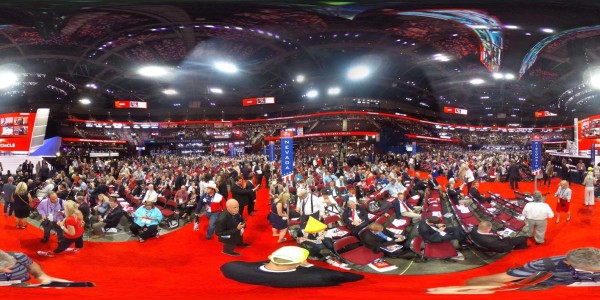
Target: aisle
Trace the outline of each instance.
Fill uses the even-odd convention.
[[[2,288],[3,299],[15,297],[26,299],[39,296],[64,298],[119,299],[130,297],[153,299],[165,297],[177,299],[190,299],[199,297],[218,296],[230,299],[279,296],[288,299],[314,299],[318,298],[337,299],[370,299],[374,298],[393,299],[410,296],[437,299],[481,299],[482,296],[473,295],[447,296],[422,294],[427,288],[462,284],[468,278],[479,275],[497,273],[539,257],[564,254],[570,249],[586,246],[600,247],[600,230],[597,230],[598,206],[590,207],[583,206],[583,187],[574,185],[572,208],[573,221],[556,224],[549,222],[546,244],[521,251],[516,251],[488,266],[458,273],[430,276],[390,276],[375,274],[365,274],[365,280],[344,287],[299,289],[278,289],[252,286],[229,281],[220,274],[219,268],[223,263],[234,260],[255,261],[266,259],[267,255],[279,247],[266,220],[268,190],[262,189],[259,194],[258,211],[255,216],[249,218],[246,242],[252,243],[252,248],[240,249],[241,258],[234,258],[221,254],[221,244],[215,239],[208,241],[204,239],[207,223],[206,219],[202,218],[200,231],[196,232],[188,225],[177,231],[146,242],[103,243],[87,242],[80,254],[64,254],[54,258],[41,258],[34,253],[38,250],[48,250],[56,245],[55,237],[46,245],[40,244],[41,230],[30,226],[25,230],[16,230],[14,219],[9,220],[4,216],[0,217],[0,248],[9,251],[22,251],[40,263],[49,274],[77,281],[92,281],[97,284],[97,288],[58,290],[43,289]],[[570,288],[560,287],[548,291],[526,292],[505,292],[484,297],[490,299],[510,297],[542,299],[564,299],[568,297],[588,299],[600,296],[600,288]],[[481,191],[493,190],[508,198],[514,196],[506,183],[481,183]],[[521,182],[521,191],[532,191],[534,184]],[[551,195],[559,181],[554,180]]]

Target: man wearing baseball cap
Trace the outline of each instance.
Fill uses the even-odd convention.
[[[306,260],[309,254],[308,250],[295,246],[286,246],[277,250],[270,255],[268,261],[254,262],[246,262],[238,261],[227,263],[221,266],[221,270],[225,277],[243,283],[276,287],[309,287],[336,286],[346,282],[352,282],[360,280],[364,277],[363,275],[327,269],[308,264]]]

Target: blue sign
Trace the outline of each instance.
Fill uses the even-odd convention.
[[[412,154],[414,157],[417,153],[416,145],[416,141],[413,141],[412,144]]]
[[[294,167],[293,165],[294,163],[293,140],[292,134],[284,136],[282,135],[280,139],[281,143],[281,176],[284,181],[291,181],[293,177]]]
[[[275,146],[274,142],[270,142],[269,145],[269,161],[271,161],[271,162],[275,160]]]
[[[532,139],[532,161],[531,165],[532,173],[533,175],[537,175],[541,174],[542,154],[542,141],[540,140]]]

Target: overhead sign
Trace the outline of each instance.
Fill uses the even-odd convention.
[[[147,102],[138,101],[120,100],[116,100],[115,103],[115,108],[134,108],[147,109]]]
[[[243,106],[250,106],[268,104],[275,104],[275,98],[273,97],[261,97],[259,98],[249,98],[243,99],[243,103],[242,101]]]
[[[536,110],[535,115],[536,118],[549,117],[557,116],[557,114],[549,111],[537,111]]]
[[[444,108],[444,113],[453,114],[467,115],[467,110],[465,109],[458,108],[446,106]]]
[[[35,118],[35,113],[9,113],[7,114],[0,114],[0,151],[28,151],[30,147]]]

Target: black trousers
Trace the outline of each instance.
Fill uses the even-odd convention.
[[[52,229],[56,232],[58,239],[59,242],[64,239],[64,235],[63,231],[60,227],[56,222],[51,222],[47,220],[41,223],[44,232],[43,239],[48,240],[50,236],[51,232]]]
[[[514,177],[510,177],[509,180],[510,184],[510,188],[513,189],[518,189],[518,180],[519,182],[518,178]]]
[[[75,247],[79,249],[84,247],[83,246],[83,236],[82,234],[79,238],[73,239],[64,238],[60,241],[59,242],[57,248],[52,252],[57,253],[58,253],[62,252],[68,248],[71,244],[75,243]]]
[[[249,200],[247,208],[248,214],[252,214],[250,213],[254,212],[254,206],[255,202],[254,201],[256,200]],[[240,211],[241,213],[241,209],[240,207]]]
[[[157,235],[158,231],[158,225],[154,225],[146,226],[142,227],[135,223],[132,223],[130,227],[131,232],[135,235],[137,235],[141,238],[145,240],[151,237],[155,237]]]

